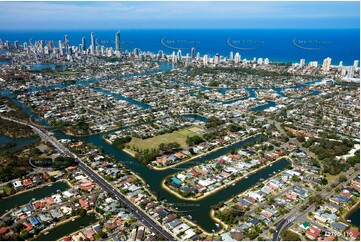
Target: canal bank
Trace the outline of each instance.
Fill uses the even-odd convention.
[[[196,198],[192,197],[184,197],[182,196],[165,185],[165,181],[170,177],[166,177],[162,182],[162,188],[172,194],[178,198],[182,200],[193,201],[199,201],[206,198],[211,195],[216,193],[223,189],[224,189],[242,180],[244,180],[248,179],[248,176],[252,174],[256,173],[268,167],[268,166],[272,166],[279,161],[283,159],[287,159],[287,157],[281,157],[278,159],[273,161],[268,163],[268,164],[260,166],[260,167],[240,176],[233,180],[227,183],[222,185],[211,191],[209,191],[205,193],[201,196]]]
[[[92,214],[87,214],[87,215],[77,218],[73,221],[70,219],[66,221],[64,221],[59,225],[50,230],[47,231],[50,233],[42,233],[37,237],[36,237],[35,241],[55,241],[61,238],[77,231],[82,228],[90,225],[96,222],[97,220],[96,216]]]
[[[0,145],[11,144],[15,144],[5,148],[1,148],[0,153],[0,155],[4,154],[7,152],[15,152],[34,143],[38,140],[38,137],[34,136],[35,137],[23,138],[12,138],[5,136],[0,136]]]
[[[250,142],[253,142],[259,139],[259,135],[226,148],[224,148],[193,160],[192,162],[188,162],[180,165],[176,168],[169,169],[164,171],[155,171],[146,166],[126,153],[118,150],[114,147],[106,142],[102,138],[103,133],[95,135],[80,137],[66,135],[66,134],[53,128],[49,130],[54,132],[59,138],[66,139],[80,140],[101,148],[105,153],[114,157],[126,167],[133,171],[137,175],[143,179],[153,194],[157,194],[160,198],[169,203],[182,215],[192,218],[192,222],[196,223],[205,231],[219,230],[220,228],[216,226],[215,221],[211,219],[210,214],[211,207],[219,202],[224,201],[248,189],[258,183],[263,179],[267,178],[271,175],[285,169],[291,164],[286,160],[282,160],[271,167],[267,167],[260,171],[249,176],[246,182],[238,182],[233,186],[227,187],[203,200],[194,202],[192,201],[184,201],[179,199],[162,188],[162,180],[166,177],[175,173],[180,169],[187,169],[192,166],[208,161],[229,153],[231,149],[238,149]],[[6,91],[2,94],[9,96],[13,102],[21,108],[28,114],[36,119],[43,125],[48,125],[48,123],[40,118],[24,105],[17,100],[13,95]]]
[[[37,188],[19,193],[7,198],[3,199],[0,200],[0,215],[2,215],[8,211],[6,210],[9,210],[26,204],[30,202],[34,199],[36,200],[50,196],[58,191],[64,191],[70,188],[70,187],[67,183],[63,181],[60,181],[55,183],[50,186],[48,185],[44,185],[43,187]]]
[[[359,228],[360,228],[360,202],[359,202],[353,206],[349,211],[342,216],[344,221],[349,221],[349,220],[351,221],[346,223],[348,223]]]

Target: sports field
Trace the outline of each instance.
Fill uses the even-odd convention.
[[[201,129],[197,127],[189,127],[174,132],[161,135],[143,140],[143,139],[132,137],[132,139],[130,143],[129,142],[130,149],[133,149],[133,145],[141,150],[146,149],[158,148],[160,143],[165,143],[176,142],[180,144],[182,148],[183,148],[187,147],[186,140],[188,136],[193,136],[198,134],[195,132]]]

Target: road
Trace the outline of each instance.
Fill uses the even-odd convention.
[[[139,220],[153,232],[163,237],[168,240],[175,241],[178,239],[169,232],[164,229],[161,224],[156,221],[147,214],[141,209],[136,206],[133,202],[129,200],[115,188],[105,180],[79,159],[76,155],[71,152],[53,137],[47,134],[46,132],[32,124],[24,121],[10,118],[4,116],[0,116],[1,118],[21,124],[31,127],[41,138],[50,143],[60,152],[65,155],[74,158],[78,163],[78,167],[95,182],[105,191],[113,195],[117,200],[122,202],[133,214]]]
[[[297,213],[300,210],[301,206],[308,202],[307,200],[301,204],[290,211],[289,215],[275,224],[276,228],[276,229],[273,235],[273,241],[279,241],[282,230],[291,227],[295,221],[301,220],[305,220],[307,216],[306,215],[315,208],[315,204],[314,204],[310,206],[300,214],[298,216]],[[350,174],[355,171],[352,167],[347,172],[345,176],[349,178],[346,181],[342,182],[336,186],[330,191],[324,194],[325,189],[324,189],[320,192],[316,192],[316,194],[321,194],[324,200],[328,199],[331,195],[333,195],[336,189],[343,186],[356,177],[360,173],[356,172],[352,175]]]

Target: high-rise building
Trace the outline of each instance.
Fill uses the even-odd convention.
[[[340,61],[339,63],[339,67],[342,67],[343,65],[343,61]]]
[[[188,65],[190,61],[191,58],[187,52],[185,60],[186,65]]]
[[[81,50],[81,51],[85,52],[83,51],[86,51],[86,38],[84,37],[82,37]]]
[[[217,53],[214,58],[214,64],[220,64],[220,55]]]
[[[322,71],[328,72],[330,70],[331,64],[332,59],[330,57],[326,57],[328,58],[324,59],[322,69],[324,70]]]
[[[230,51],[230,61],[234,60],[233,59],[233,51]]]
[[[171,58],[173,63],[176,63],[177,61],[176,55],[174,50],[172,53],[172,54]]]
[[[69,54],[70,43],[69,42],[68,35],[65,35],[64,38],[64,46],[66,54]]]
[[[264,64],[267,65],[269,64],[269,59],[267,58],[264,59]]]
[[[348,78],[353,78],[354,76],[354,66],[350,66],[348,69],[346,78],[347,77]]]
[[[263,63],[263,58],[258,58],[257,63],[257,64],[262,65]]]
[[[63,56],[64,52],[63,54],[63,47],[61,39],[60,41],[59,39],[58,44],[59,52],[60,56]]]
[[[195,50],[196,51],[194,47],[192,47],[191,50],[191,58],[194,59],[195,59],[195,54],[196,56],[195,52],[196,54]]]
[[[95,53],[95,37],[93,32],[91,32],[91,47],[90,52],[93,56]]]
[[[116,32],[115,37],[115,50],[121,52],[121,46],[120,37],[120,33],[118,32]]]
[[[309,66],[313,67],[317,67],[318,65],[318,61],[311,61],[310,63],[309,61]]]
[[[10,41],[8,40],[6,40],[4,44],[4,46],[6,49],[10,49]]]
[[[206,66],[208,65],[208,55],[204,55],[203,58],[203,65]]]
[[[54,42],[53,41],[49,41],[47,47],[48,45],[49,51],[52,51],[54,48]]]
[[[16,39],[16,41],[14,41],[14,48],[17,49],[20,47],[19,43]]]
[[[139,56],[140,54],[140,49],[139,48],[135,48],[133,51],[134,55]]]
[[[239,53],[237,52],[234,57],[234,61],[236,64],[240,63],[241,57]]]
[[[300,65],[298,66],[302,67],[305,66],[305,59],[300,59]]]
[[[182,56],[182,54],[181,50],[178,50],[177,55],[177,59],[178,61],[181,60]]]
[[[353,66],[356,70],[358,67],[359,61],[358,60],[354,60],[354,62]]]
[[[197,52],[196,59],[199,60],[200,60],[200,52]]]

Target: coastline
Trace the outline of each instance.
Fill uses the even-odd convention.
[[[230,182],[222,185],[215,189],[211,191],[209,191],[205,193],[201,196],[197,198],[192,197],[188,198],[182,196],[175,191],[174,191],[164,184],[167,178],[165,178],[162,182],[162,188],[176,196],[178,198],[184,200],[194,201],[198,201],[203,199],[215,193],[224,188],[228,187],[237,182],[243,179],[247,176],[257,172],[277,162],[282,159],[290,159],[286,156],[283,156],[269,163],[251,171],[246,174],[242,175],[243,176],[238,177]]]

